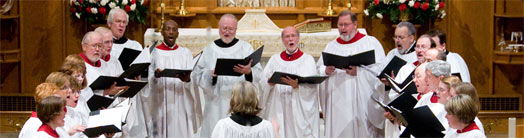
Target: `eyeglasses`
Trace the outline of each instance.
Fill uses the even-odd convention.
[[[395,36],[391,38],[394,40],[402,40],[410,36],[399,36],[395,35]]]
[[[353,23],[340,23],[342,24],[337,24],[337,27],[341,28],[348,27],[351,25],[355,24]]]
[[[218,29],[225,31],[230,31],[231,32],[236,30],[236,28],[234,27],[221,27]]]
[[[93,44],[85,44],[92,48],[96,49],[96,48],[100,49],[104,46],[103,45],[102,43],[97,43]]]

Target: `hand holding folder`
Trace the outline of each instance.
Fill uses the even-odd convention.
[[[302,77],[294,74],[279,72],[274,72],[270,79],[268,81],[269,83],[273,83],[278,84],[288,85],[287,83],[283,82],[281,78],[286,77],[288,77],[292,79],[298,79],[298,83],[301,84],[305,83],[308,84],[317,84],[322,83],[326,78],[327,80],[328,76],[312,76]]]
[[[218,58],[216,62],[214,73],[217,75],[236,76],[240,76],[243,74],[238,72],[234,71],[235,66],[239,65],[243,65],[245,66],[249,64],[251,62],[250,68],[254,66],[260,62],[264,46],[262,46],[244,59],[234,59]]]

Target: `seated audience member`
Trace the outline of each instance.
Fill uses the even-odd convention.
[[[259,107],[259,101],[257,97],[257,89],[252,83],[245,81],[241,81],[241,82],[234,84],[232,88],[232,96],[230,102],[230,106],[229,113],[231,113],[230,117],[219,120],[216,125],[212,133],[211,137],[216,138],[273,138],[277,135],[274,132],[273,126],[270,122],[259,117],[257,115],[261,110]]]
[[[467,138],[486,138],[485,134],[481,131],[477,125],[474,120],[478,113],[479,109],[476,104],[474,99],[469,96],[464,94],[459,95],[452,98],[446,103],[445,108],[447,113],[446,117],[449,123],[450,128],[456,129],[456,131],[447,131],[444,138],[456,138],[460,137]]]
[[[59,133],[64,131],[57,131],[57,128],[60,127],[64,126],[64,120],[66,112],[65,104],[65,100],[62,98],[55,96],[48,96],[40,101],[37,106],[37,115],[40,120],[41,120],[42,124],[38,129],[36,133],[37,134],[31,137],[42,138],[58,138],[69,137],[67,133]]]

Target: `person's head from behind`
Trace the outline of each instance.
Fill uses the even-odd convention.
[[[70,54],[72,55],[68,55],[64,60],[63,65],[68,64],[77,64],[85,67],[84,60],[77,54]]]
[[[427,79],[428,81],[428,89],[434,91],[436,91],[438,88],[439,83],[441,79],[445,77],[450,76],[450,64],[444,61],[440,60],[430,61],[426,66],[426,71],[425,69]]]
[[[341,12],[338,17],[338,21],[337,25],[341,40],[348,41],[354,37],[357,31],[357,25],[356,14],[347,10],[345,10]]]
[[[113,43],[113,36],[112,31],[105,27],[98,27],[93,31],[100,33],[102,36],[102,44],[103,46],[101,50],[100,49],[101,57],[106,57],[104,56],[110,55],[112,49]]]
[[[37,106],[37,117],[41,120],[43,124],[46,124],[54,129],[57,127],[61,127],[64,126],[65,110],[65,102],[62,98],[54,96],[48,96],[40,101]]]
[[[465,82],[460,82],[451,86],[450,93],[452,97],[454,97],[463,94],[463,95],[467,95],[471,97],[475,102],[478,108],[480,109],[480,104],[478,96],[476,89],[471,83]]]
[[[35,92],[34,99],[37,104],[40,103],[41,100],[49,96],[56,96],[61,97],[62,95],[56,93],[60,93],[57,91],[60,91],[59,87],[58,87],[53,83],[52,83],[45,82],[40,84],[35,88]]]
[[[63,64],[59,70],[59,71],[71,76],[72,77],[74,78],[75,82],[81,84],[84,89],[87,85],[87,82],[85,74],[86,72],[84,64],[83,63],[81,64]]]
[[[452,128],[460,130],[464,129],[465,127],[472,123],[474,123],[474,120],[477,115],[479,111],[479,110],[474,100],[470,96],[462,94],[459,95],[452,98],[446,103],[445,107],[446,113],[447,111],[446,118],[448,121],[450,129],[451,128]]]
[[[219,23],[219,32],[220,38],[224,43],[228,44],[232,42],[236,35],[237,26],[237,22],[238,22],[235,16],[231,14],[223,14],[225,15],[221,16]]]
[[[61,72],[53,72],[47,76],[45,83],[46,82],[55,84],[60,90],[56,93],[61,97],[65,99],[72,93],[71,84],[71,82],[75,80],[74,78],[69,75],[66,74]]]
[[[246,81],[242,81],[233,85],[232,94],[230,102],[230,107],[229,111],[231,114],[235,114],[252,116],[256,116],[261,110],[261,108],[259,108],[259,102],[257,94],[257,88],[251,83]]]
[[[282,40],[283,43],[285,47],[288,52],[294,52],[298,47],[299,38],[300,38],[298,30],[291,26],[287,26],[289,27],[284,28],[281,34]]]
[[[450,93],[451,86],[460,82],[461,82],[460,78],[459,78],[456,76],[448,76],[446,77],[445,77],[439,82],[439,86],[437,90],[437,94],[439,98],[439,103],[443,104],[447,103],[452,96]]]
[[[436,48],[429,48],[424,54],[424,56],[425,62],[429,62],[437,60],[441,60],[446,61],[446,56],[445,52],[440,51]]]
[[[415,40],[415,36],[416,30],[413,24],[409,22],[400,22],[396,27],[394,34],[393,40],[394,40],[397,47],[397,49],[399,52],[400,53],[405,53],[411,46],[414,42]]]
[[[165,43],[169,47],[174,46],[178,37],[179,33],[178,31],[179,27],[179,26],[176,22],[172,20],[169,20],[163,24],[163,28],[161,31],[162,36]]]

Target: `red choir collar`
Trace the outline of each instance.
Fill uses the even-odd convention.
[[[99,59],[96,63],[95,61],[95,64],[91,63],[91,61],[87,58],[83,52],[78,55],[83,58],[85,62],[92,66],[96,67],[100,67],[101,65],[101,63]]]
[[[431,103],[438,103],[438,97],[436,93],[434,91],[430,99]]]
[[[468,132],[474,130],[480,130],[476,124],[475,122],[474,122],[470,124],[463,129],[461,130],[457,130],[457,133],[463,133]]]
[[[418,60],[413,63],[415,66],[416,66],[420,65],[420,62]]]
[[[60,138],[59,137],[58,133],[49,126],[47,124],[43,123],[38,129],[38,131],[43,131],[49,135],[56,138]]]
[[[166,45],[168,44],[162,43],[162,44],[156,47],[157,48],[161,50],[168,50],[166,51],[172,50],[176,50],[179,46],[176,44],[174,44],[176,45],[171,48]]]
[[[33,111],[31,113],[31,117],[35,118],[39,118],[37,116],[37,113]]]
[[[280,57],[285,61],[291,61],[295,60],[299,58],[303,55],[303,52],[298,48],[297,47],[297,51],[294,53],[290,55],[289,56],[286,51],[285,49],[282,53],[281,51]]]
[[[422,94],[420,92],[417,97],[417,100],[420,100],[422,98]]]
[[[103,60],[106,62],[108,62],[110,59],[110,54],[107,55],[101,58]]]
[[[355,35],[351,40],[347,41],[342,40],[339,36],[337,39],[337,42],[341,44],[350,44],[355,42],[359,40],[365,36],[365,35],[360,33],[360,32],[357,31]]]

